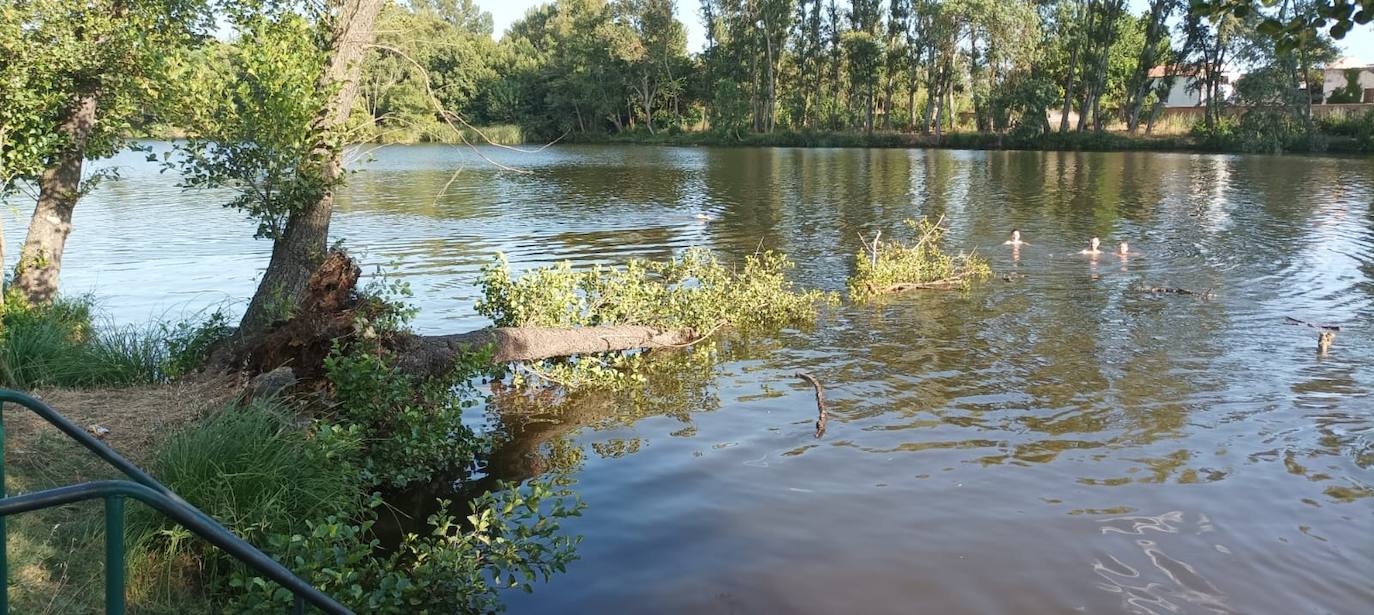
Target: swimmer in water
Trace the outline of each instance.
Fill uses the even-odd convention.
[[[1011,239],[1004,242],[1004,245],[1008,245],[1016,247],[1026,245],[1030,245],[1022,241],[1019,229],[1014,229],[1011,233]]]
[[[1140,253],[1130,251],[1127,241],[1121,241],[1116,254],[1123,257],[1137,255]]]
[[[1096,255],[1101,254],[1100,248],[1100,239],[1097,237],[1092,237],[1089,248],[1081,251],[1080,254],[1087,255]]]

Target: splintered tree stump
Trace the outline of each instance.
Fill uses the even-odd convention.
[[[309,279],[305,295],[287,320],[274,323],[261,335],[243,342],[236,363],[251,374],[266,373],[283,366],[291,367],[300,382],[320,382],[324,376],[324,360],[330,353],[336,340],[352,336],[359,317],[373,315],[380,307],[360,300],[356,292],[356,286],[362,271],[353,259],[341,250],[332,250]]]

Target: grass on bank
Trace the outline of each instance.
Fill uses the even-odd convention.
[[[156,323],[145,325],[97,326],[93,301],[88,298],[60,299],[49,305],[31,306],[12,299],[0,307],[0,386],[20,390],[29,390],[41,387],[116,387],[166,383],[196,368],[209,346],[228,334],[228,323],[222,313],[216,312],[200,322]]]

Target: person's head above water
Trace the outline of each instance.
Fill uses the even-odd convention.
[[[1093,237],[1090,242],[1089,248],[1081,251],[1080,254],[1096,254],[1100,253],[1099,246],[1100,248],[1100,239],[1097,237]]]
[[[1118,254],[1125,255],[1129,253],[1129,247],[1127,241],[1121,241],[1118,250]]]
[[[1011,232],[1011,239],[1003,243],[1006,245],[1018,246],[1023,244],[1020,233],[1020,229],[1013,229]]]

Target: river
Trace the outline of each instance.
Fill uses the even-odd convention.
[[[527,172],[503,172],[465,148],[399,146],[361,153],[334,220],[333,233],[374,268],[382,265],[413,286],[422,332],[454,332],[484,325],[474,311],[476,269],[502,250],[518,269],[570,259],[579,264],[668,255],[701,244],[734,262],[761,246],[787,252],[798,264],[792,276],[806,286],[842,291],[863,235],[898,236],[905,217],[944,216],[950,246],[988,256],[996,276],[968,292],[929,292],[827,310],[816,327],[735,341],[711,372],[657,384],[634,399],[588,396],[528,419],[487,419],[515,437],[495,471],[520,477],[562,467],[589,508],[566,528],[584,536],[578,562],[531,594],[508,594],[511,612],[1089,613],[1357,613],[1374,605],[1374,193],[1374,159],[1179,154],[599,147],[554,147],[532,155],[488,148],[484,155]],[[223,303],[240,310],[269,254],[240,213],[219,207],[223,194],[183,192],[140,153],[112,160],[123,171],[80,203],[62,275],[66,292],[93,292],[113,322],[130,323],[186,315]],[[824,438],[814,438],[815,400],[795,371],[808,370],[825,384],[832,415]],[[1090,258],[1076,253],[1096,234],[1109,245],[1126,238],[1139,256]],[[1286,324],[1285,317],[1343,326],[1328,356],[1318,357],[1314,329]],[[11,209],[4,216],[12,264],[24,224]],[[1212,291],[1212,298],[1142,292],[1151,285]],[[1001,242],[1016,227],[1030,244],[1014,253]]]

